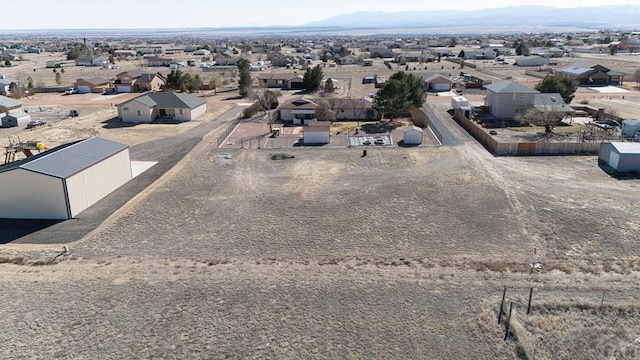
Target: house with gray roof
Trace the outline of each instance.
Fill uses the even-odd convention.
[[[0,218],[35,219],[67,219],[75,217],[94,204],[133,178],[128,145],[96,137],[86,139],[65,144],[33,156],[0,167]]]
[[[156,121],[176,121],[181,122],[195,120],[207,112],[207,105],[206,100],[186,93],[162,92],[152,92],[140,96],[125,102],[118,105],[118,116],[123,122],[140,123],[148,123]]]
[[[577,85],[588,86],[623,85],[624,73],[609,69],[601,65],[585,63],[575,63],[555,71],[555,75],[573,80]]]
[[[489,113],[499,120],[507,119],[514,119],[517,113],[523,112],[529,109],[534,104],[535,96],[540,92],[510,80],[506,80],[490,84],[485,87],[486,91],[485,106],[489,109]]]
[[[4,96],[0,95],[0,113],[5,113],[10,112],[15,110],[18,111],[22,111],[22,109],[23,105],[21,101]]]
[[[533,108],[543,111],[552,111],[560,113],[564,116],[574,114],[575,110],[566,104],[561,95],[557,93],[542,93],[519,83],[509,80],[494,83],[486,86],[486,90],[485,107],[489,108],[489,113],[499,120],[510,120],[515,119],[518,114],[522,114]]]

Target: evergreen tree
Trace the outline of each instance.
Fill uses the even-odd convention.
[[[535,86],[535,90],[539,91],[543,93],[559,93],[562,97],[565,103],[569,104],[573,100],[577,87],[573,80],[557,76],[551,75],[547,75],[542,81]]]
[[[243,58],[238,61],[239,74],[240,78],[238,83],[239,89],[239,95],[244,98],[248,96],[250,91],[251,87],[252,80],[250,72],[250,64],[249,60]]]
[[[316,65],[316,66],[312,68],[308,68],[305,73],[303,79],[304,87],[305,91],[310,92],[314,92],[320,89],[323,77],[323,71],[320,65]]]

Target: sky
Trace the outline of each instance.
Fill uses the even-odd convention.
[[[454,0],[445,1],[423,0],[286,0],[110,0],[103,1],[87,0],[66,0],[58,2],[47,0],[3,0],[0,8],[5,15],[0,27],[4,29],[77,29],[118,28],[180,28],[258,26],[277,25],[300,25],[342,14],[364,11],[383,11],[387,12],[449,10],[492,8],[511,6],[532,5],[550,6],[566,8],[581,6],[620,5],[634,3],[638,0]]]

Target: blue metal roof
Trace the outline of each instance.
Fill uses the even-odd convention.
[[[42,174],[65,179],[110,157],[128,148],[128,145],[97,137],[92,137],[82,140],[62,145],[48,151],[1,168],[2,171],[8,171],[17,167]]]

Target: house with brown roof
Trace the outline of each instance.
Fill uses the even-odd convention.
[[[103,93],[111,91],[111,85],[110,81],[104,78],[98,77],[92,78],[80,78],[75,81],[74,86],[80,94],[93,93]]]
[[[284,122],[289,122],[295,125],[306,125],[315,119],[315,114],[318,104],[310,99],[302,97],[298,97],[286,101],[278,107],[279,115],[280,119]]]
[[[342,98],[330,98],[324,100],[331,111],[335,116],[336,121],[376,121],[380,119],[380,115],[373,107],[371,100],[364,98],[360,99]],[[303,97],[299,97],[288,100],[279,106],[280,119],[284,122],[290,122],[295,125],[307,125],[316,118],[316,111],[322,102],[318,99],[314,99]]]
[[[160,91],[166,83],[166,79],[159,73],[144,73],[140,70],[131,70],[133,71],[124,72],[117,75],[113,85],[114,87],[114,91],[120,93],[140,92],[151,91]]]
[[[279,88],[287,90],[292,89],[304,89],[303,76],[295,73],[263,73],[258,76],[258,82],[260,87],[271,88]]]

